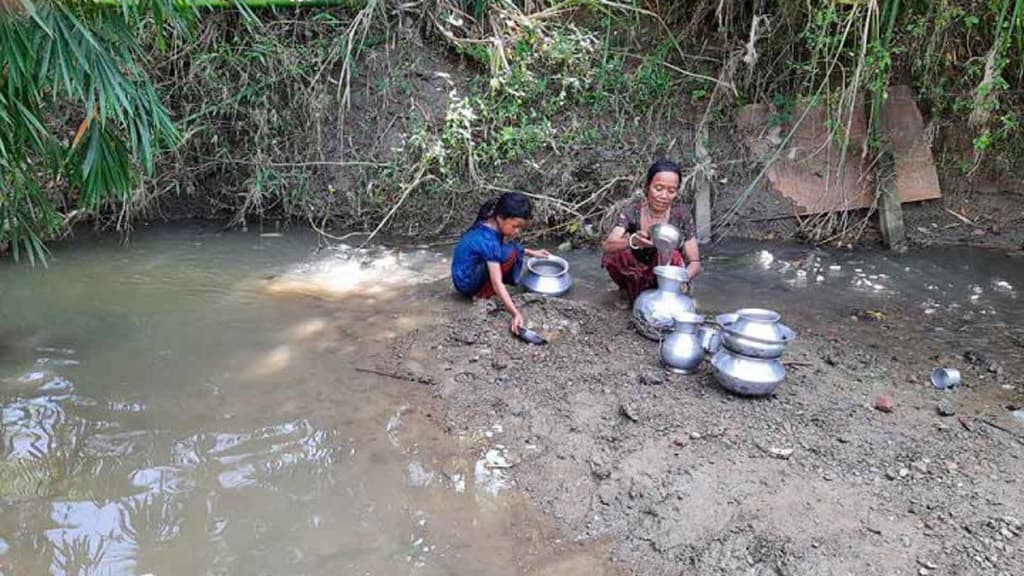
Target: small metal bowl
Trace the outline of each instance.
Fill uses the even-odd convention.
[[[656,224],[650,228],[650,240],[659,252],[670,254],[676,250],[680,245],[682,241],[682,235],[678,228],[669,224]]]
[[[521,340],[532,345],[542,345],[547,344],[548,341],[538,333],[522,326],[516,335]]]

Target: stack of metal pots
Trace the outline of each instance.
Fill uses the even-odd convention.
[[[716,319],[721,328],[720,345],[711,360],[712,371],[717,381],[726,389],[737,394],[751,396],[763,396],[772,393],[785,378],[786,372],[780,359],[787,346],[795,337],[795,333],[780,322],[779,314],[771,310],[752,308],[745,308],[730,314],[719,315]]]

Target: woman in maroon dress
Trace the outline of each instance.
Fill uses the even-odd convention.
[[[626,293],[631,304],[642,291],[656,287],[656,278],[652,270],[659,264],[657,251],[650,239],[650,229],[654,224],[667,223],[679,229],[685,239],[681,250],[676,250],[672,255],[670,265],[685,266],[690,282],[699,274],[701,269],[698,243],[695,237],[693,219],[687,207],[673,204],[678,194],[681,180],[681,171],[679,165],[669,160],[660,160],[649,167],[646,178],[644,197],[631,204],[620,214],[617,222],[602,244],[603,253],[602,264],[612,279]]]

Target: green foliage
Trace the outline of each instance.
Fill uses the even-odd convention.
[[[518,11],[506,17],[514,23],[500,42],[455,42],[456,51],[490,67],[491,73],[465,96],[453,93],[444,124],[434,138],[430,136],[431,127],[421,124],[411,140],[413,155],[421,157],[427,155],[438,164],[438,173],[448,178],[468,166],[496,169],[505,164],[525,159],[544,149],[573,144],[595,145],[616,129],[615,125],[630,122],[654,109],[667,112],[675,108],[670,102],[680,87],[679,77],[665,66],[673,45],[665,40],[655,51],[641,58],[628,58],[628,54],[612,52],[608,30],[612,18],[604,18],[606,37],[602,40],[596,32],[565,21],[536,21]],[[555,119],[572,117],[580,107],[588,107],[596,114],[615,121],[600,126],[557,123]],[[706,86],[692,89],[695,99],[707,96]]]
[[[772,124],[791,124],[799,102],[822,102],[833,109],[828,122],[836,142],[848,143],[841,111],[856,105],[855,93],[868,95],[873,123],[891,83],[912,83],[930,114],[968,119],[972,132],[962,131],[976,155],[1020,148],[1021,82],[1024,78],[1024,0],[910,2],[895,0],[754,3],[689,0],[665,4],[618,3],[601,0],[516,2],[429,0],[416,14],[391,0],[354,0],[326,9],[254,12],[235,0],[99,0],[95,3],[24,0],[24,11],[0,15],[0,250],[34,262],[46,257],[44,243],[67,230],[69,223],[86,216],[124,227],[144,199],[164,190],[201,191],[217,215],[230,215],[237,225],[267,213],[316,220],[331,215],[357,226],[387,217],[414,190],[423,190],[423,206],[455,205],[467,187],[542,153],[639,141],[659,149],[675,139],[649,132],[687,107],[705,111],[705,122],[727,123],[736,104],[774,102]],[[392,104],[415,96],[418,80],[377,62],[355,60],[362,49],[380,47],[376,54],[408,53],[420,39],[444,44],[476,72],[476,80],[448,84],[448,96],[428,113],[411,105],[401,119],[396,157],[374,158],[350,143],[351,131],[367,129],[345,118],[357,92],[363,117],[377,112],[365,102]],[[357,157],[373,168],[345,168],[348,180],[366,188],[336,194],[315,167]],[[765,15],[771,25],[753,35],[750,23]],[[238,6],[237,10],[199,12],[197,6]],[[273,4],[273,0],[251,0],[252,7]],[[409,30],[423,35],[410,42]]]
[[[125,1],[117,11],[77,2],[38,2],[23,0],[23,11],[0,12],[0,51],[3,55],[0,73],[0,252],[8,248],[14,257],[45,262],[44,241],[63,229],[63,211],[78,210],[94,214],[130,200],[137,173],[153,174],[158,153],[177,142],[178,133],[141,63],[143,54],[135,39],[136,30],[155,21],[161,39],[165,28],[176,29],[186,21],[172,0]]]
[[[245,27],[240,13],[222,12],[206,17],[197,35],[177,39],[173,49],[188,56],[184,59],[163,60],[154,73],[163,80],[163,94],[188,137],[178,148],[173,162],[165,166],[167,177],[201,191],[212,177],[217,180],[217,188],[204,194],[218,203],[218,215],[229,217],[232,224],[245,225],[248,219],[270,213],[307,218],[312,209],[309,203],[313,166],[319,161],[338,111],[343,109],[343,92],[333,81],[348,52],[347,30],[351,21],[344,11],[325,11],[298,21],[265,15]],[[377,91],[394,90],[392,78],[365,79]],[[361,49],[382,43],[384,35],[369,33],[360,45]]]

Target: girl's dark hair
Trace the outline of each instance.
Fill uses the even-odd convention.
[[[682,179],[681,167],[674,161],[667,159],[661,159],[651,164],[647,171],[646,178],[645,189],[648,187],[656,174],[662,172],[673,172],[679,177],[680,183]]]
[[[530,199],[522,193],[514,192],[507,192],[496,198],[493,198],[487,201],[480,207],[477,218],[478,221],[486,220],[492,217],[511,218],[522,218],[526,220],[530,220],[532,216],[532,205]]]

